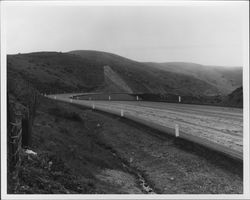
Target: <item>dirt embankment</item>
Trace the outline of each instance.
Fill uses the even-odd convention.
[[[136,170],[129,167],[118,157],[114,153],[110,147],[105,145],[99,137],[103,122],[94,116],[90,110],[80,109],[68,104],[60,103],[47,99],[42,99],[41,105],[34,123],[33,132],[33,139],[32,150],[38,153],[38,156],[27,156],[24,152],[22,155],[23,160],[20,175],[20,186],[15,193],[48,193],[57,194],[64,193],[97,194],[121,194],[132,193],[137,194],[150,192],[144,189],[142,184],[140,184]]]
[[[222,194],[235,193],[242,193],[243,188],[242,177],[242,164],[236,163],[219,155],[211,154],[206,152],[202,154],[194,151],[194,147],[182,149],[186,144],[171,137],[162,136],[157,132],[144,127],[130,121],[109,115],[74,106],[66,103],[62,103],[47,99],[43,99],[34,125],[33,146],[33,150],[38,153],[38,158],[30,158],[30,160],[24,160],[21,176],[21,186],[20,193],[105,193],[113,194],[116,193],[164,193],[169,194],[174,193],[178,194],[185,193],[218,193]],[[70,177],[65,181],[65,176]],[[60,163],[61,168],[57,167]]]

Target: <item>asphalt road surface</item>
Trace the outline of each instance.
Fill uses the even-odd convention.
[[[243,109],[212,106],[184,104],[140,101],[91,101],[72,99],[70,97],[78,94],[57,94],[47,96],[53,99],[90,107],[93,109],[99,110],[115,114],[130,119],[175,136],[189,140],[225,154],[236,159],[243,160]]]

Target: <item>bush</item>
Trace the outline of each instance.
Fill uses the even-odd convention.
[[[82,121],[82,120],[79,114],[74,112],[70,112],[72,113],[67,113],[67,118],[72,120],[75,121]]]
[[[64,111],[60,109],[57,107],[55,108],[50,108],[48,112],[50,113],[48,114],[51,114],[55,116],[67,119],[74,121],[78,121],[78,122],[82,121],[82,119],[80,115],[78,113],[74,112],[70,112]]]

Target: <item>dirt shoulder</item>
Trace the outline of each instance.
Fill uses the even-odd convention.
[[[237,163],[214,154],[210,157],[211,153],[203,152],[203,154],[192,147],[188,149],[188,145],[171,137],[162,136],[159,132],[150,129],[127,120],[100,112],[94,112],[89,109],[47,99],[43,99],[36,118],[33,130],[33,150],[38,153],[38,157],[45,158],[43,163],[40,159],[31,158],[23,166],[23,174],[21,184],[26,190],[19,193],[97,193],[101,194],[105,193],[110,194],[139,193],[156,193],[175,194],[190,193],[194,194],[211,193],[227,194],[232,193],[242,193],[243,189],[242,164]],[[39,181],[30,183],[29,175],[35,178],[45,175],[45,184],[39,187]],[[64,190],[49,190],[45,185],[51,184],[55,187],[54,183],[59,182]],[[64,175],[68,175],[68,182],[64,180]],[[53,164],[48,169],[48,164],[51,160]],[[58,162],[63,168],[56,168]],[[37,170],[30,171],[32,165]],[[53,175],[60,173],[59,178]],[[75,180],[75,185],[70,182]],[[40,188],[35,190],[31,188]],[[54,164],[55,168],[51,168]],[[66,169],[67,173],[63,173]]]
[[[119,118],[109,115],[111,117],[105,120],[100,136],[105,143],[113,148],[119,156],[121,158],[128,161],[132,167],[142,172],[147,181],[148,181],[157,193],[174,194],[180,194],[184,193],[193,194],[221,194],[242,193],[243,189],[243,168],[242,164],[227,158],[215,152],[206,149],[194,144],[163,135],[161,133],[128,120]],[[103,117],[103,113],[94,113],[99,117]],[[116,122],[112,122],[115,118]]]

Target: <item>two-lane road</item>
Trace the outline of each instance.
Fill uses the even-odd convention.
[[[242,160],[243,158],[243,109],[200,105],[182,104],[157,102],[135,101],[91,101],[72,99],[70,97],[78,94],[59,94],[55,95],[48,95],[49,98],[85,106],[111,113],[124,116],[125,117],[152,127],[167,133],[172,134],[176,134],[176,126],[179,126],[179,137],[195,142],[226,154],[232,157]]]

